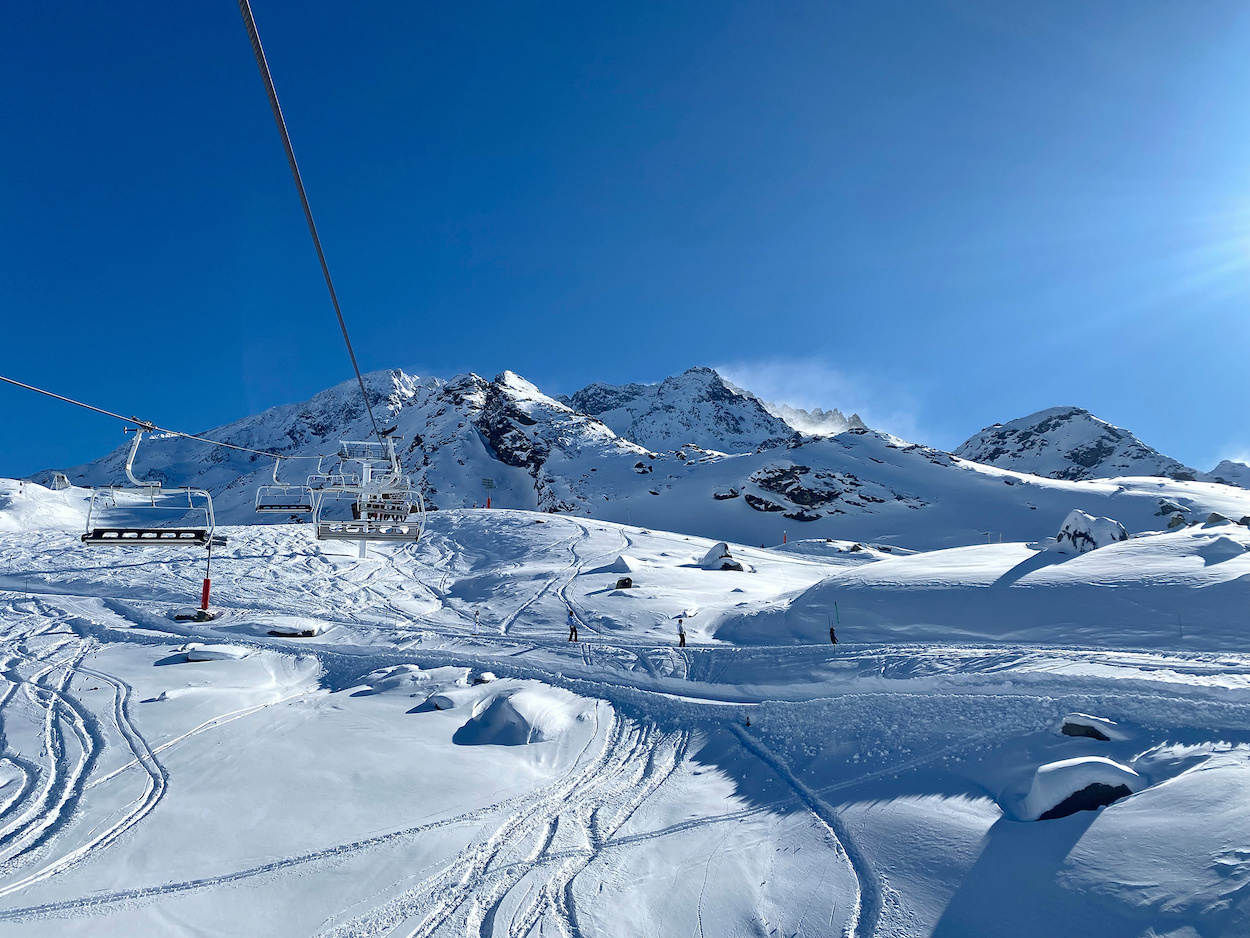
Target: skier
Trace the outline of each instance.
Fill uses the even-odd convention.
[[[686,648],[686,635],[683,623],[683,619],[679,617],[678,622],[679,647]]]
[[[578,623],[570,606],[567,615],[567,622],[569,629],[569,642],[578,642]]]
[[[830,640],[832,644],[836,645],[838,642],[835,631],[835,627],[831,625],[829,631]]]
[[[480,626],[480,610],[475,609],[474,621],[473,628],[473,634],[475,635],[479,634]]]

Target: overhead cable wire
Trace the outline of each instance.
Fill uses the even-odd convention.
[[[271,75],[248,0],[238,0],[238,5],[249,37],[256,62],[265,86],[272,112],[282,140],[292,176],[294,180],[322,271],[374,432],[380,442],[384,439],[376,422],[337,296],[319,236]]]
[[[132,415],[128,417],[27,384],[0,374],[0,380],[19,387],[129,423],[135,423],[140,430],[151,433],[155,432],[276,459],[302,459],[321,458],[314,456],[292,456],[266,451],[261,451],[162,427]]]

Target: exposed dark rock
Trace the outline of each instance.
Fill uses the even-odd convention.
[[[757,511],[768,512],[785,512],[785,507],[760,497],[751,493],[744,494],[744,499],[749,506]]]
[[[1063,735],[1074,737],[1083,737],[1092,738],[1101,741],[1108,741],[1111,739],[1096,726],[1090,724],[1073,722],[1065,722],[1062,727],[1061,731]]]
[[[1095,782],[1069,796],[1057,805],[1041,815],[1037,820],[1049,820],[1067,817],[1080,811],[1097,810],[1131,794],[1131,790],[1125,785],[1112,786],[1102,783]]]
[[[788,519],[800,522],[809,522],[817,520],[823,516],[817,512],[809,512],[806,510],[801,510],[797,512],[786,512],[783,516]]]

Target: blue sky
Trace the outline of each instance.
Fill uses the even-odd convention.
[[[1246,382],[1250,318],[1250,11],[1237,2],[999,2],[507,4],[255,2],[254,9],[362,367],[442,375],[514,369],[553,394],[596,382],[656,381],[698,363],[719,367],[750,389],[800,405],[858,410],[871,425],[949,448],[986,425],[1059,404],[1081,405],[1200,470],[1250,452]],[[0,300],[0,373],[191,432],[310,395],[351,375],[238,12],[221,3],[12,4],[0,30]],[[116,423],[12,388],[0,388],[0,476],[85,461],[124,441]]]

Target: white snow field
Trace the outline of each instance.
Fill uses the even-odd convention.
[[[919,553],[819,539],[766,549],[728,542],[741,571],[699,566],[716,541],[584,518],[510,510],[438,510],[419,546],[375,546],[359,561],[353,544],[315,542],[308,524],[224,528],[229,544],[213,552],[213,621],[176,622],[173,613],[198,599],[204,551],[81,546],[81,507],[70,492],[54,525],[0,512],[0,764],[0,935],[510,936],[853,936],[1208,938],[1250,935],[1250,530],[1230,522],[1178,526],[1075,555],[1042,549],[1065,515],[1049,518],[1036,543],[997,543]],[[1029,820],[1094,782],[1113,792],[1109,805],[1050,820]],[[1108,729],[1106,740],[1063,732],[1065,719]],[[566,642],[566,609],[578,618],[581,643]],[[676,616],[684,617],[689,646],[677,648]]]

